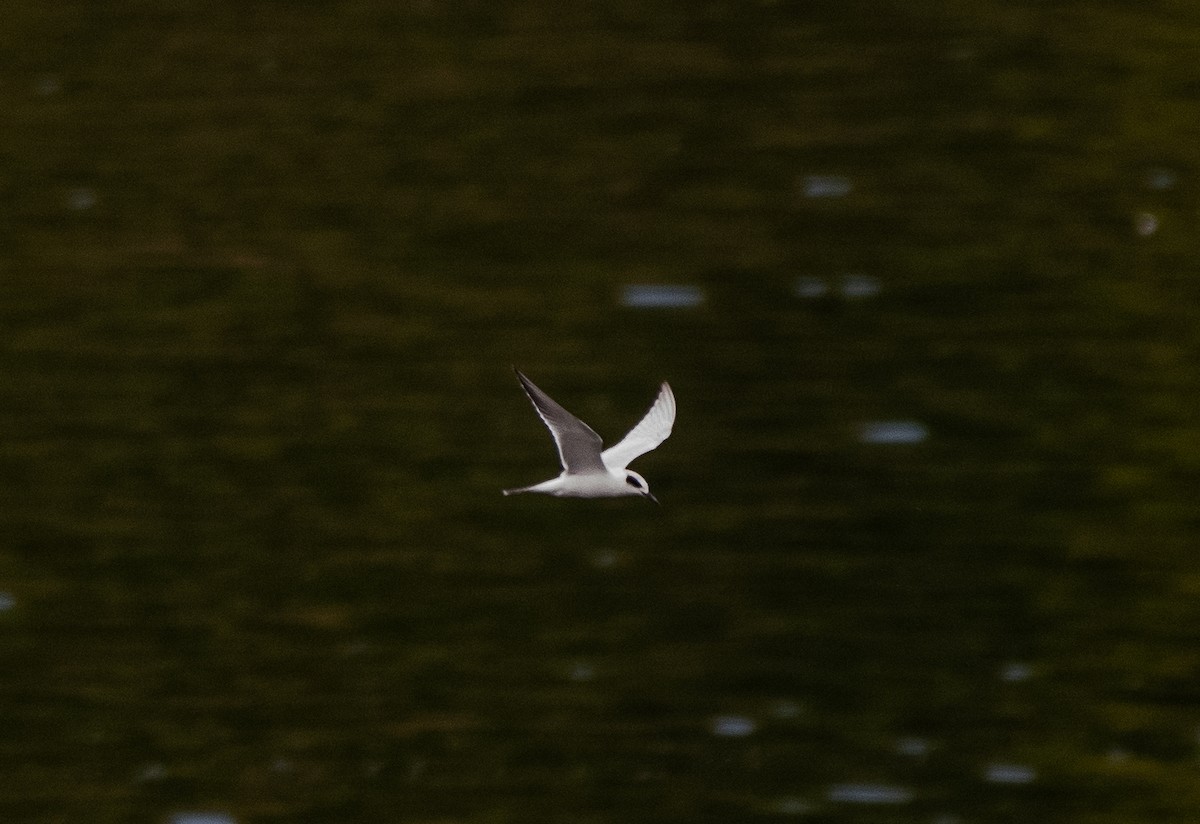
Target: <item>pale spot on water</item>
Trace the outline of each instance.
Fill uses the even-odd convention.
[[[1175,170],[1165,167],[1151,167],[1145,170],[1142,179],[1143,185],[1148,189],[1156,191],[1163,191],[1173,189],[1178,183],[1179,175]]]
[[[990,783],[1003,784],[1031,784],[1036,780],[1037,774],[1035,769],[1026,765],[1007,763],[994,763],[986,767],[983,774],[984,779]]]
[[[801,183],[801,190],[806,198],[839,198],[847,195],[853,190],[853,182],[845,176],[828,174],[815,174],[804,177]]]
[[[813,299],[822,297],[828,294],[829,290],[829,286],[823,279],[813,276],[801,276],[796,279],[793,284],[793,294],[797,297],[804,299]]]
[[[567,675],[570,680],[578,683],[589,682],[595,679],[596,675],[595,667],[591,663],[584,661],[577,661],[570,665]]]
[[[1154,214],[1147,212],[1141,212],[1134,216],[1133,222],[1135,231],[1139,236],[1148,237],[1156,233],[1159,227],[1159,223],[1158,219]]]
[[[927,756],[931,748],[929,742],[925,739],[914,737],[906,737],[898,740],[895,746],[895,750],[898,754],[915,758]]]
[[[96,193],[93,189],[86,187],[77,187],[68,191],[65,198],[65,203],[68,208],[74,211],[84,211],[90,209],[95,206],[98,200]]]
[[[1029,664],[1021,662],[1011,662],[1004,665],[1000,671],[1000,677],[1003,681],[1013,683],[1018,683],[1026,681],[1033,677],[1033,669]]]
[[[853,273],[842,276],[841,293],[844,297],[852,299],[861,299],[876,296],[882,290],[880,280],[875,276],[859,273]]]
[[[699,286],[684,284],[632,284],[624,287],[621,294],[621,304],[633,308],[691,308],[702,304],[706,298],[704,292]]]
[[[768,808],[770,812],[780,815],[804,815],[813,811],[813,805],[804,799],[796,796],[786,796],[775,800]]]
[[[210,811],[198,811],[194,812],[178,812],[169,819],[169,824],[236,824],[236,820],[230,815],[222,812]]]
[[[860,427],[859,439],[862,443],[873,444],[911,444],[923,442],[929,435],[927,427],[918,421],[908,420],[889,420],[869,422]]]
[[[620,556],[616,551],[610,550],[597,550],[591,557],[591,565],[597,569],[610,569],[618,565],[620,561]]]
[[[795,719],[803,714],[804,709],[801,705],[794,701],[788,700],[780,700],[771,707],[771,713],[772,717],[781,720]]]
[[[757,723],[749,717],[737,715],[724,715],[713,718],[710,727],[712,734],[721,737],[746,737],[755,733],[757,729]]]
[[[865,783],[848,783],[831,786],[826,797],[832,802],[843,803],[878,805],[896,805],[909,803],[912,799],[912,791],[906,788],[892,785]]]
[[[140,769],[135,777],[135,781],[139,783],[151,783],[164,780],[168,776],[168,772],[165,766],[161,763],[156,762],[147,764]]]

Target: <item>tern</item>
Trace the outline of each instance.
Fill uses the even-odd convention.
[[[641,496],[658,503],[642,475],[626,468],[634,459],[658,447],[671,433],[676,413],[676,401],[667,382],[662,382],[657,398],[645,416],[614,446],[602,450],[602,439],[592,428],[559,405],[518,370],[514,370],[533,406],[549,430],[556,444],[563,470],[558,477],[530,486],[503,490],[503,494],[538,493],[562,497],[598,498],[605,497]]]

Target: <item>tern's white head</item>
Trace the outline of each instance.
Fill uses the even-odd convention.
[[[640,474],[634,471],[625,469],[625,483],[633,490],[632,494],[636,494],[647,498],[655,503],[659,503],[655,496],[650,492],[648,484]]]

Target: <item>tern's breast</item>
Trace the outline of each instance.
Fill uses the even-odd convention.
[[[590,498],[599,497],[616,497],[635,494],[629,486],[625,484],[623,478],[617,478],[609,474],[566,475],[562,477],[563,485],[557,494],[561,496]]]

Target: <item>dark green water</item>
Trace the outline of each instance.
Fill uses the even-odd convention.
[[[381,3],[18,2],[0,29],[0,375],[0,820],[153,822],[204,809],[238,822],[1195,822],[1200,816],[1200,403],[1197,202],[1200,12],[1192,3]],[[510,373],[513,363],[610,439],[626,431],[669,378],[681,410],[673,438],[636,464],[665,505],[501,497],[498,490],[552,476],[552,446]],[[621,297],[636,284],[691,285],[704,300],[690,308],[629,308]],[[912,443],[864,443],[864,426],[901,421],[928,435]]]

